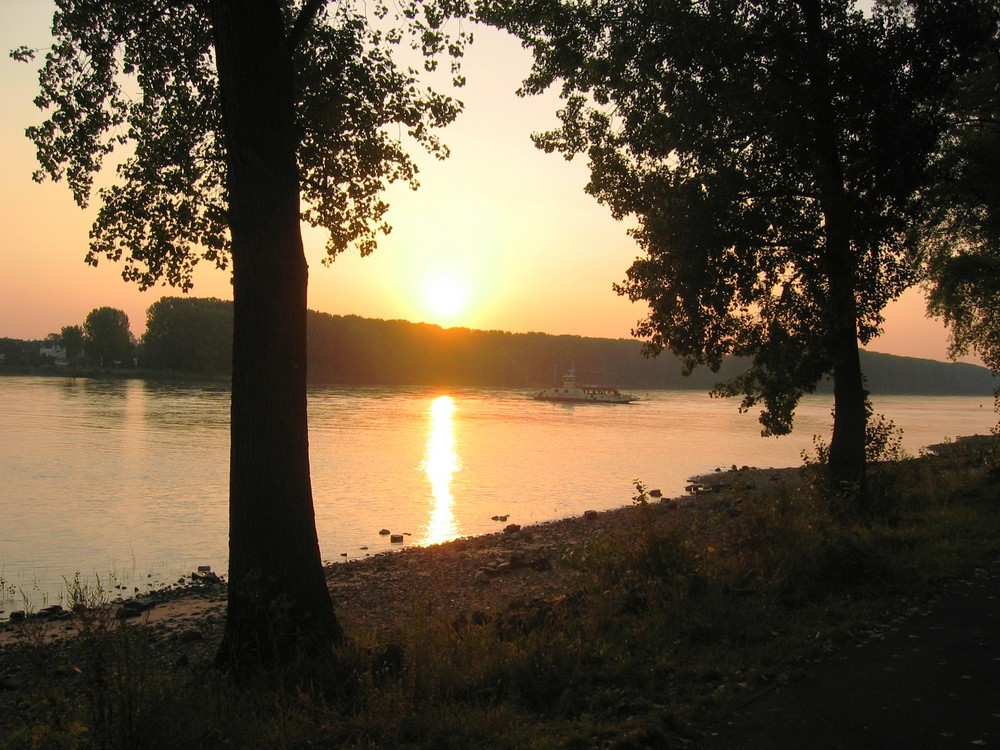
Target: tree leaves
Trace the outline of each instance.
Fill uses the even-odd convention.
[[[144,289],[161,282],[189,290],[195,266],[203,260],[226,269],[231,252],[225,187],[226,158],[221,131],[221,110],[208,3],[201,1],[57,0],[53,47],[44,55],[37,104],[47,119],[26,131],[36,146],[40,166],[35,179],[67,180],[77,203],[85,207],[96,192],[99,207],[86,260],[95,265],[103,258],[123,263],[122,276]],[[379,196],[389,182],[403,180],[417,187],[417,167],[410,154],[413,145],[443,159],[448,151],[433,132],[454,120],[462,108],[459,101],[421,85],[418,73],[396,61],[403,46],[429,57],[451,59],[453,84],[462,84],[459,61],[471,34],[448,29],[449,20],[469,14],[468,4],[459,0],[410,1],[368,9],[364,4],[289,0],[285,8],[289,45],[294,51],[298,85],[299,155],[304,221],[328,231],[328,258],[354,245],[365,255],[375,250],[378,235],[390,231],[384,217],[389,206]],[[112,157],[116,175],[95,189],[95,177]],[[10,54],[17,61],[31,62],[35,52],[22,46]]]
[[[951,353],[957,356],[975,350],[992,370],[1000,372],[1000,313],[996,302],[1000,291],[1000,59],[996,41],[993,50],[982,57],[982,67],[967,74],[957,89],[951,122],[934,168],[939,178],[933,189],[925,196],[926,217],[920,233],[921,255],[930,284],[929,308],[944,319],[951,332]]]
[[[634,331],[652,355],[666,347],[681,356],[689,369],[704,363],[715,370],[726,353],[750,356],[753,364],[743,376],[719,386],[718,395],[744,395],[743,409],[762,403],[765,433],[787,432],[797,398],[834,367],[835,350],[856,337],[866,343],[880,332],[882,308],[918,278],[911,254],[915,199],[928,184],[927,165],[940,129],[948,87],[996,19],[996,12],[979,0],[950,4],[884,2],[867,9],[849,0],[823,3],[801,0],[765,3],[610,0],[487,2],[480,5],[483,18],[516,34],[534,53],[534,66],[522,89],[528,95],[557,86],[564,101],[557,129],[533,137],[540,149],[589,159],[591,177],[586,189],[618,219],[635,218],[632,234],[643,252],[615,291],[650,307]],[[846,293],[832,291],[833,282],[846,285]]]
[[[102,367],[108,367],[126,360],[132,356],[135,346],[134,338],[130,330],[128,315],[124,311],[109,307],[102,307],[92,310],[88,315],[83,326],[83,348],[86,355]]]

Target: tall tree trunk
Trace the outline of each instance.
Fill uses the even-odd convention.
[[[850,230],[851,218],[838,139],[839,132],[830,80],[830,61],[825,41],[820,0],[798,0],[805,31],[805,66],[808,73],[807,107],[812,128],[813,160],[825,222],[825,263],[828,288],[826,315],[828,345],[833,361],[834,393],[834,425],[830,448],[829,467],[830,482],[834,490],[840,490],[845,484],[857,488],[859,502],[864,502],[866,464],[865,447],[867,416],[867,399],[859,356],[856,263],[852,252]]]
[[[232,233],[234,316],[230,484],[230,550],[228,612],[219,661],[229,666],[284,664],[338,643],[342,637],[324,578],[315,525],[309,467],[306,398],[306,296],[308,272],[301,241],[292,64],[285,45],[280,5],[276,0],[214,0],[212,8],[217,62],[222,97],[228,173],[229,220]]]
[[[833,362],[834,392],[834,427],[830,445],[829,464],[830,481],[833,489],[839,491],[846,487],[855,489],[860,512],[866,511],[865,499],[867,398],[860,361],[857,327],[857,310],[855,296],[854,271],[850,256],[828,247],[828,269],[830,324],[829,339]],[[832,230],[828,226],[828,244]]]

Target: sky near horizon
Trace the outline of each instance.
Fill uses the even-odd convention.
[[[622,281],[638,250],[623,224],[612,220],[609,211],[583,192],[588,175],[584,159],[569,161],[534,149],[529,134],[554,126],[558,99],[554,96],[519,98],[514,93],[530,66],[530,57],[513,38],[478,26],[462,67],[469,83],[456,94],[467,105],[457,122],[440,133],[452,152],[444,162],[421,158],[420,191],[396,185],[388,191],[390,233],[369,258],[350,250],[323,266],[324,235],[304,225],[304,240],[310,268],[309,307],[321,312],[494,330],[625,338],[647,309],[615,294],[611,283]],[[107,305],[125,310],[137,336],[145,329],[145,310],[161,297],[180,295],[180,290],[159,286],[144,293],[120,278],[121,267],[104,260],[94,269],[83,262],[96,205],[83,210],[75,206],[66,183],[33,183],[34,148],[24,135],[25,128],[42,120],[32,101],[37,89],[37,66],[14,62],[6,53],[22,44],[41,49],[49,44],[52,4],[46,0],[0,0],[0,78],[5,98],[0,123],[0,337],[39,339],[68,325],[81,324],[90,310]],[[925,318],[922,292],[913,289],[887,308],[885,334],[867,347],[874,351],[946,361],[948,336],[941,322]],[[228,274],[200,265],[192,296],[232,299]]]

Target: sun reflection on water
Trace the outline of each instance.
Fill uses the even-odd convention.
[[[423,544],[436,544],[455,539],[458,534],[453,508],[454,500],[451,491],[452,476],[460,469],[459,457],[456,453],[453,420],[455,404],[451,396],[443,395],[434,400],[430,409],[430,426],[423,465],[424,470],[430,482],[432,495],[432,507]]]

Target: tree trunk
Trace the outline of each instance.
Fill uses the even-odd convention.
[[[865,512],[867,396],[860,364],[853,264],[840,253],[829,247],[828,272],[831,324],[829,339],[833,362],[834,392],[834,424],[829,453],[829,470],[831,486],[836,491],[847,489],[855,491],[859,511]],[[828,244],[831,233],[828,227]]]
[[[239,667],[272,666],[315,655],[342,640],[322,569],[312,500],[308,447],[306,392],[306,295],[308,274],[300,233],[299,188],[294,121],[294,80],[290,56],[286,49],[279,3],[275,0],[214,0],[212,8],[217,62],[222,97],[233,252],[234,325],[231,423],[229,588],[226,627],[219,658],[223,665]]]
[[[850,237],[851,216],[838,140],[839,131],[830,80],[830,64],[824,34],[820,0],[798,0],[805,31],[805,66],[808,73],[807,106],[812,132],[812,154],[825,224],[825,242],[824,257],[828,288],[826,315],[828,345],[833,364],[834,390],[834,425],[829,458],[829,477],[832,488],[838,492],[846,485],[857,489],[858,502],[864,504],[866,463],[865,448],[867,416],[867,396],[860,364],[857,322],[856,278],[857,270]]]

